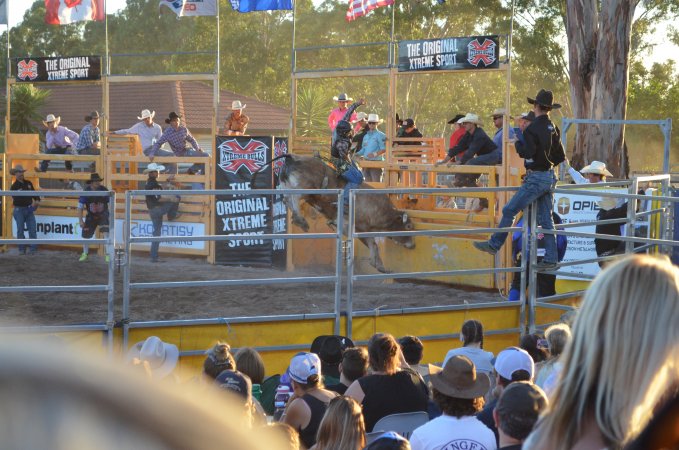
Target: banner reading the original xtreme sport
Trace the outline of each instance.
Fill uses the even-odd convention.
[[[273,137],[237,136],[216,136],[215,189],[232,190],[233,194],[215,196],[215,234],[249,236],[245,240],[215,241],[215,260],[216,264],[250,266],[285,267],[285,244],[277,241],[258,239],[257,234],[286,233],[286,211],[280,204],[280,196],[272,195],[245,195],[245,192],[257,189],[274,189],[274,180],[272,166],[268,165],[253,179],[253,175],[261,169],[272,159],[276,142],[280,151],[284,148],[287,153],[287,140]]]
[[[398,72],[445,70],[455,70],[494,69],[499,67],[499,36],[473,36],[471,37],[454,37],[434,39],[400,41],[398,45]]]
[[[15,77],[18,82],[38,82],[61,81],[80,81],[97,80],[101,79],[101,58],[98,56],[75,56],[71,57],[45,57],[15,58]]]

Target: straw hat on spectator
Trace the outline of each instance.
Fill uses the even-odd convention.
[[[376,114],[371,113],[371,114],[368,115],[368,120],[367,118],[368,123],[375,123],[379,124],[383,123],[383,120],[379,118],[380,117]]]
[[[362,111],[357,113],[356,120],[352,120],[351,123],[354,124],[355,124],[361,121],[367,121],[368,117],[368,114]]]
[[[54,114],[48,114],[46,118],[42,123],[47,127],[49,123],[56,122],[54,123],[58,126],[60,122],[61,119],[60,116],[56,117],[55,118]]]
[[[149,109],[145,109],[141,111],[141,116],[137,116],[138,120],[143,120],[147,118],[149,118],[153,119],[155,116],[155,111],[150,111]]]
[[[592,161],[592,163],[586,166],[580,170],[581,173],[586,174],[590,173],[592,174],[596,174],[604,176],[608,176],[612,177],[614,175],[608,171],[605,163],[598,161]]]
[[[142,362],[148,363],[154,378],[159,379],[166,377],[173,371],[177,364],[179,355],[179,351],[176,345],[165,343],[159,338],[155,336],[150,336],[144,341],[136,343],[129,351],[127,355],[127,360],[132,361],[136,359]]]
[[[234,111],[237,110],[241,110],[245,109],[247,105],[245,104],[240,104],[242,103],[238,100],[234,100],[236,101],[232,101],[232,105],[231,109]]]
[[[353,98],[349,97],[346,93],[341,93],[337,96],[333,97],[333,101],[340,102],[349,102],[353,101]]]
[[[161,172],[165,170],[165,166],[155,163],[150,163],[147,167],[143,172],[144,174],[148,174],[149,172],[153,172],[158,171],[156,172]]]
[[[459,119],[457,123],[461,124],[468,123],[472,123],[478,126],[482,126],[482,122],[478,116],[478,115],[470,113],[467,113],[465,116],[460,119]]]
[[[466,356],[459,355],[450,358],[441,372],[431,375],[430,379],[433,386],[436,390],[445,395],[453,398],[470,399],[482,397],[487,393],[490,387],[490,381],[487,375],[477,372],[473,362]]]

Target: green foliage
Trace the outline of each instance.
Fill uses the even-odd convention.
[[[50,95],[50,91],[37,89],[31,84],[17,84],[12,88],[10,102],[10,106],[12,113],[10,120],[10,131],[13,133],[37,133],[37,128],[32,124],[39,123],[42,119],[39,112],[46,102]]]
[[[297,134],[301,136],[325,136],[328,132],[328,127],[327,123],[328,111],[334,106],[328,97],[323,94],[321,90],[304,87],[298,90],[297,105]]]

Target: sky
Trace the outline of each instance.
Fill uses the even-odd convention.
[[[652,37],[652,42],[656,44],[652,52],[645,60],[645,65],[649,67],[656,62],[666,62],[668,55],[679,55],[679,47],[667,42],[664,37],[670,24],[671,23],[668,22],[659,24],[656,31]],[[7,0],[9,5],[9,21],[11,26],[18,24],[22,19],[25,11],[29,9],[34,2],[30,0]],[[105,0],[107,13],[111,15],[124,8],[126,4],[126,0]]]

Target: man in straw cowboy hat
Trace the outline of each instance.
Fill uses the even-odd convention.
[[[333,109],[330,113],[328,117],[328,124],[331,130],[334,131],[339,121],[343,120],[346,113],[347,113],[348,105],[354,100],[345,93],[341,93],[337,96],[332,99],[338,103],[338,107]],[[356,121],[357,115],[353,112],[349,119],[344,119],[350,122]]]
[[[456,146],[450,149],[447,156],[444,160],[437,162],[435,166],[446,164],[449,166],[453,164],[453,160],[457,155],[462,154],[461,160],[461,164],[488,165],[498,164],[499,156],[497,152],[497,147],[486,133],[481,126],[482,122],[477,114],[469,113],[457,121],[465,128],[465,133]]]
[[[101,136],[99,125],[100,116],[97,111],[93,111],[88,115],[83,118],[87,123],[82,129],[75,147],[77,153],[83,155],[96,155],[100,154],[101,144],[100,140]]]
[[[355,154],[369,161],[384,161],[384,155],[386,151],[386,134],[377,129],[378,125],[383,122],[377,114],[372,113],[368,115],[368,130],[363,139],[361,150]],[[382,182],[383,168],[365,168],[364,170],[366,181]]]
[[[161,138],[162,134],[162,129],[160,125],[154,122],[155,112],[145,108],[137,118],[141,122],[138,122],[130,128],[114,131],[113,134],[122,135],[131,134],[135,134],[139,136],[141,146],[145,155],[148,156],[153,144]],[[173,156],[175,153],[162,149],[158,149],[155,156]]]
[[[169,113],[168,119],[167,117],[164,122],[170,125],[164,131],[161,137],[152,147],[148,155],[153,161],[153,157],[159,154],[160,146],[167,142],[175,156],[182,157],[209,157],[209,155],[203,151],[196,140],[191,134],[187,127],[181,124],[182,116],[173,111]],[[192,173],[198,173],[201,167],[201,164],[194,164],[190,169]],[[176,173],[176,165],[173,164],[168,166],[173,173]],[[192,146],[192,150],[186,148],[187,141]]]
[[[150,336],[144,341],[138,342],[128,350],[126,357],[126,362],[135,366],[143,366],[151,378],[155,380],[163,379],[171,375],[177,365],[179,357],[179,350],[176,345],[164,342],[159,338],[155,336]]]
[[[153,236],[161,236],[164,215],[167,215],[169,220],[175,220],[181,215],[178,211],[179,205],[179,196],[146,195],[146,202],[153,226]],[[156,163],[150,163],[143,173],[148,175],[148,179],[144,189],[147,190],[163,190],[164,188],[157,180],[160,172],[165,170],[165,167]],[[150,253],[151,262],[159,262],[158,255],[160,242],[152,242]],[[171,186],[164,186],[167,189]]]
[[[459,448],[463,449],[496,450],[496,440],[492,432],[474,416],[484,406],[484,396],[490,388],[490,382],[488,376],[482,373],[478,373],[473,363],[468,357],[459,355],[449,359],[441,372],[431,375],[432,392],[434,401],[439,407],[443,414],[415,430],[410,438],[412,450],[431,450]]]
[[[598,161],[592,161],[592,163],[584,167],[579,172],[571,167],[568,160],[566,158],[566,163],[568,166],[568,171],[573,180],[576,184],[581,184],[605,182],[607,176],[614,176],[607,169],[605,163]]]
[[[25,230],[27,229],[30,239],[37,239],[37,227],[34,212],[39,205],[40,197],[34,196],[13,196],[13,217],[15,221],[17,229],[17,239],[25,239]],[[17,178],[10,188],[11,191],[36,191],[32,183],[24,177],[25,170],[21,165],[17,165],[10,170],[10,174]],[[19,254],[26,254],[26,245],[18,245]],[[37,245],[30,245],[30,253],[34,255],[37,251]]]
[[[247,105],[242,103],[238,100],[232,102],[231,110],[233,110],[226,119],[224,126],[224,134],[230,136],[240,136],[245,135],[249,121],[249,117],[243,113],[243,109],[245,109]]]
[[[75,150],[75,146],[79,139],[79,135],[75,132],[63,126],[59,125],[61,118],[57,117],[53,114],[48,114],[43,123],[47,128],[46,135],[46,154],[72,154]],[[45,159],[40,164],[36,171],[43,172],[47,171],[50,161]],[[65,161],[66,170],[72,171],[72,165],[71,161]]]
[[[108,192],[107,188],[101,184],[103,180],[96,172],[91,174],[83,193],[79,198],[78,208],[79,214],[79,221],[82,231],[82,238],[87,239],[92,239],[98,226],[104,238],[108,238],[109,228],[109,196],[88,196],[87,192]],[[84,244],[82,253],[79,259],[80,263],[88,260],[89,248],[89,244]],[[106,262],[110,262],[110,258],[107,253],[105,257]],[[83,218],[83,211],[85,214]]]
[[[553,102],[553,92],[542,89],[538,93],[535,98],[528,98],[528,102],[533,104],[534,119],[524,132],[525,144],[518,140],[514,141],[517,151],[524,160],[526,175],[524,181],[519,190],[504,207],[502,218],[499,224],[499,228],[511,227],[517,214],[527,206],[537,200],[537,222],[544,230],[554,230],[554,224],[552,215],[553,205],[553,198],[552,189],[556,182],[554,171],[554,166],[565,161],[565,154],[560,138],[560,130],[550,121],[549,112],[553,109],[559,109],[561,105]],[[543,260],[537,263],[537,268],[550,269],[556,266],[558,256],[555,235],[545,233],[545,254]],[[488,241],[474,242],[473,245],[479,250],[495,255],[503,245],[507,237],[507,232],[495,232]]]

